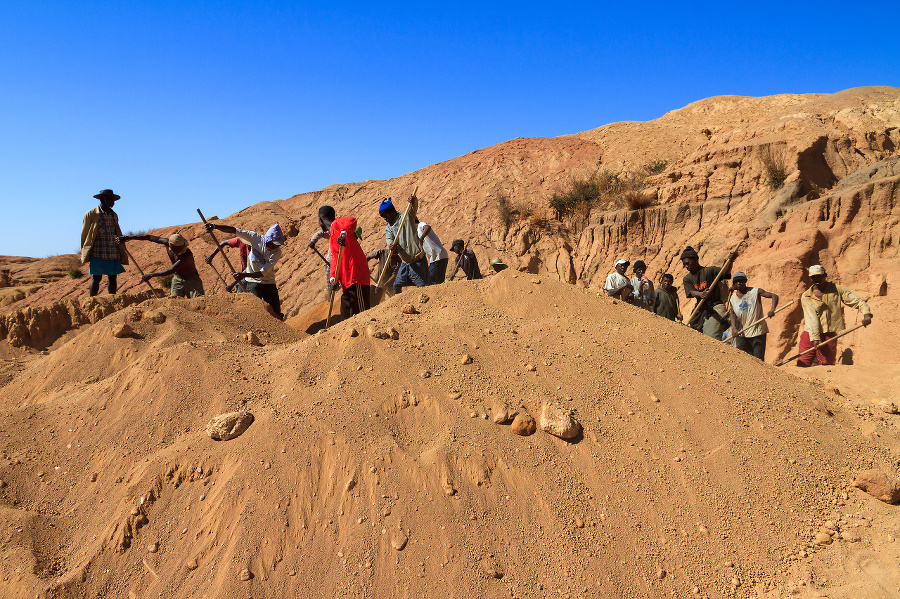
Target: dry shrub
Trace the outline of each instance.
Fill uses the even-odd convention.
[[[520,202],[515,202],[505,193],[501,193],[497,195],[497,210],[504,227],[508,229],[513,223],[531,219],[534,215],[535,210],[531,204],[524,200]]]
[[[641,210],[653,205],[653,200],[640,190],[627,190],[621,197],[626,207],[631,210]]]
[[[651,159],[644,165],[643,170],[649,175],[655,175],[664,172],[668,165],[670,161],[661,159]]]
[[[80,278],[84,276],[84,274],[81,269],[77,268],[73,266],[68,268],[68,274],[72,279],[76,279]]]
[[[778,189],[783,185],[789,173],[786,159],[783,151],[774,150],[771,144],[762,147],[759,153],[763,168],[766,185],[773,189]]]

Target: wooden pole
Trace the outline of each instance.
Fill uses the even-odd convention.
[[[809,353],[837,340],[839,338],[867,325],[864,324],[860,324],[852,328],[848,329],[832,338],[789,358],[775,365],[777,366],[781,366],[808,353]]]
[[[400,233],[407,219],[411,204],[409,204],[404,212],[397,231],[397,236],[394,241],[394,243],[389,247],[393,248],[397,246]],[[376,285],[376,287],[381,288],[385,275],[388,269],[385,267],[382,272]],[[416,199],[417,188],[418,190],[418,185],[416,185],[413,192],[412,197]]]
[[[723,340],[723,342],[727,342],[734,338],[735,339],[747,330],[764,321],[770,317],[768,315],[753,322],[745,327],[739,331],[732,337]],[[773,316],[779,312],[787,308],[793,304],[796,300],[791,300],[790,302],[779,308],[773,313]]]
[[[734,259],[731,255],[735,253],[743,242],[742,239],[730,254],[728,258],[710,286],[708,292],[710,294],[715,291],[719,281],[725,272],[729,271]],[[708,298],[709,297],[699,300],[686,323],[690,324],[692,322]]]
[[[127,247],[123,242],[120,247],[122,248],[130,260],[138,270],[142,277],[145,275],[143,271],[134,259]],[[150,288],[155,294],[156,290],[153,286],[148,279],[147,281],[144,281]]]
[[[224,251],[222,251],[222,254],[227,266],[232,274],[237,273]],[[213,241],[214,245],[218,248],[218,239],[213,231],[209,231],[208,233]],[[207,225],[207,221],[199,208],[198,207],[197,211],[203,223]],[[237,281],[243,291],[245,292],[247,291],[243,281]]]

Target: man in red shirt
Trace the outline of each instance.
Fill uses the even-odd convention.
[[[319,218],[321,229],[330,231],[330,239],[329,246],[332,258],[329,273],[329,284],[333,290],[339,285],[342,289],[341,304],[341,315],[344,320],[371,307],[370,273],[366,257],[355,234],[357,229],[357,219],[349,216],[331,219],[331,215],[335,212],[319,211]]]

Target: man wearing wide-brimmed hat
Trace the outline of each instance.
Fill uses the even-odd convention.
[[[115,239],[122,235],[118,222],[118,216],[113,210],[114,203],[121,198],[110,189],[106,189],[93,196],[100,201],[100,205],[88,211],[84,216],[81,237],[81,264],[89,263],[89,272],[91,279],[89,290],[90,297],[98,294],[102,276],[107,275],[109,294],[115,294],[117,290],[117,275],[125,271],[123,265],[128,263],[127,255],[120,251]]]
[[[825,268],[821,265],[813,265],[807,270],[813,285],[801,295],[801,304],[803,311],[805,329],[799,338],[799,351],[803,352],[819,344],[832,338],[845,327],[842,304],[858,309],[863,315],[862,324],[868,326],[873,318],[868,304],[846,288],[827,280]],[[802,367],[812,366],[814,358],[819,365],[833,365],[836,360],[836,341],[824,346],[813,352],[807,353],[798,357],[797,366]]]
[[[192,298],[201,296],[205,294],[201,278],[197,270],[192,252],[188,247],[188,241],[181,234],[175,233],[167,238],[146,234],[140,235],[123,236],[118,239],[120,243],[134,240],[149,241],[166,246],[167,255],[172,265],[169,269],[144,274],[141,280],[146,281],[152,278],[172,275],[170,296]]]

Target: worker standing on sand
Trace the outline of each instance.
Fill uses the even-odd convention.
[[[822,342],[835,337],[837,333],[845,328],[842,304],[858,309],[863,315],[862,325],[869,326],[873,316],[867,303],[846,288],[827,280],[825,268],[819,264],[809,267],[808,273],[813,282],[812,286],[802,294],[801,301],[804,317],[805,329],[799,338],[799,351],[803,352]],[[797,366],[802,367],[812,366],[814,357],[819,365],[835,365],[837,352],[836,342],[832,342],[815,351],[798,357]]]
[[[370,253],[366,257],[368,261],[375,259],[379,261],[376,271],[375,280],[380,280],[382,272],[386,268],[388,269],[381,288],[374,287],[373,292],[372,305],[378,305],[386,296],[391,298],[395,294],[394,289],[394,283],[401,260],[396,255],[392,256],[389,248],[381,248]]]
[[[369,284],[370,274],[366,257],[360,246],[356,233],[358,226],[355,217],[329,218],[335,213],[332,207],[326,206],[319,210],[319,217],[322,228],[330,231],[330,240],[329,247],[332,257],[339,256],[339,261],[333,258],[330,262],[329,283],[332,290],[340,286],[342,290],[341,303],[341,317],[346,319],[371,307],[371,289]]]
[[[667,273],[662,276],[660,283],[660,288],[655,290],[652,309],[654,313],[670,320],[684,320],[681,313],[677,291],[674,287],[674,279],[673,275]]]
[[[634,263],[633,272],[635,276],[631,278],[631,282],[633,289],[633,304],[652,311],[654,295],[654,288],[652,282],[645,276],[646,266],[643,260],[638,260]]]
[[[722,270],[716,266],[704,267],[699,264],[699,257],[697,252],[689,245],[682,253],[680,257],[683,265],[688,271],[683,280],[686,298],[695,298],[699,301],[705,298],[702,309],[695,318],[699,319],[696,324],[688,323],[694,328],[715,339],[720,340],[730,324],[723,298],[722,285],[714,289],[709,288]],[[730,278],[730,265],[729,270],[722,273],[721,281]],[[736,258],[737,253],[733,251],[728,264]]]
[[[420,221],[416,217],[417,232],[419,240],[422,245],[429,263],[429,273],[430,285],[434,285],[445,282],[449,259],[449,255],[431,226],[426,223]]]
[[[214,250],[205,260],[207,264],[212,265],[212,261],[215,255],[226,247],[231,247],[239,250],[239,254],[241,266],[241,271],[246,270],[247,261],[250,250],[250,247],[238,238],[234,237],[220,242]],[[242,291],[241,287],[234,281],[226,286],[226,290],[230,292],[236,285],[238,292]]]
[[[81,263],[89,262],[89,273],[91,280],[88,293],[92,297],[98,294],[102,276],[106,275],[109,295],[117,292],[117,275],[125,272],[123,265],[128,263],[127,253],[121,252],[115,240],[122,235],[117,216],[113,209],[114,203],[121,197],[108,188],[93,197],[100,200],[100,205],[88,211],[84,216],[81,237]]]
[[[315,249],[318,240],[324,237],[330,237],[330,229],[323,224],[325,222],[332,222],[336,219],[336,214],[332,206],[324,206],[319,209],[318,216],[318,220],[320,228],[311,236],[309,248]],[[330,246],[325,258],[325,272],[326,286],[329,282],[332,257]]]
[[[245,281],[247,291],[267,302],[273,309],[277,317],[283,321],[284,316],[281,310],[281,302],[275,280],[275,265],[282,256],[282,247],[285,237],[278,223],[273,224],[264,235],[251,231],[240,229],[226,225],[208,223],[204,226],[207,232],[219,230],[229,234],[235,235],[250,246],[247,264],[243,271],[233,274],[235,281]]]
[[[462,239],[456,239],[451,245],[450,251],[458,255],[455,259],[455,268],[461,269],[465,275],[467,280],[476,280],[482,278],[476,255],[473,250],[464,247],[464,243]]]
[[[145,282],[152,278],[173,275],[170,294],[173,297],[184,297],[193,298],[205,295],[202,281],[197,270],[192,252],[188,248],[188,241],[181,234],[175,233],[167,238],[147,234],[123,236],[117,238],[118,243],[125,243],[129,241],[148,241],[166,246],[167,255],[172,266],[168,269],[162,271],[145,273],[141,280]]]
[[[400,227],[402,218],[393,205],[391,198],[384,199],[379,206],[379,214],[387,223],[385,229],[386,241],[391,250],[392,255],[398,255],[402,262],[399,268],[394,284],[395,293],[400,293],[404,286],[414,285],[420,288],[429,284],[429,275],[428,262],[414,223],[419,199],[411,195],[408,199],[409,205],[407,218],[401,231]]]
[[[627,259],[620,259],[615,262],[614,272],[610,273],[607,278],[604,287],[609,296],[620,299],[623,301],[630,303],[634,288],[630,280],[624,275],[630,263]]]
[[[766,317],[774,316],[779,299],[778,295],[764,290],[758,287],[747,287],[747,275],[742,272],[736,272],[732,278],[734,292],[730,298],[731,312],[730,310],[731,332],[732,336],[749,325],[763,318],[763,310],[760,297],[772,299],[772,305]],[[735,339],[735,346],[739,349],[754,356],[760,360],[764,360],[768,329],[767,324],[764,320],[748,329]]]

